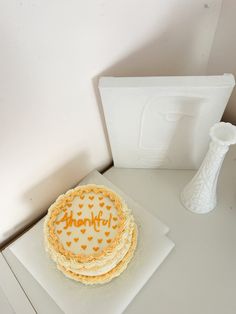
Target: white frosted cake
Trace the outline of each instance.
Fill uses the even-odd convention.
[[[67,192],[66,194],[59,196],[55,203],[49,208],[44,225],[45,242],[46,248],[52,259],[56,262],[58,269],[62,271],[66,276],[78,281],[88,284],[105,283],[118,276],[125,270],[135,251],[137,240],[137,229],[130,209],[128,209],[124,201],[113,191],[104,186],[92,185],[80,186]]]

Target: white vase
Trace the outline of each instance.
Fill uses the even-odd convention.
[[[181,200],[183,205],[188,209],[193,212],[198,213],[207,213],[215,208],[217,202],[216,193],[217,183],[220,170],[225,156],[229,148],[229,146],[236,143],[236,127],[229,123],[220,122],[215,124],[210,130],[210,134],[211,140],[208,151],[198,171],[189,183],[186,185],[181,194]]]

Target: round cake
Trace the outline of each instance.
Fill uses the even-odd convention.
[[[134,253],[137,242],[137,228],[130,210],[122,199],[115,192],[104,186],[90,184],[77,187],[58,197],[54,204],[49,208],[44,224],[45,246],[51,257],[56,263],[58,268],[68,277],[87,284],[105,283],[118,276],[125,270]]]

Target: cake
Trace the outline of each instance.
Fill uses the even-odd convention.
[[[118,194],[104,186],[89,184],[90,185],[79,186],[58,197],[56,201],[50,207],[44,223],[44,227],[45,247],[51,257],[56,263],[58,269],[68,277],[86,284],[100,284],[105,283],[118,276],[126,269],[128,264],[132,258],[137,244],[137,228],[130,210]]]

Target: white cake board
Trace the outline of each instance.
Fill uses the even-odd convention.
[[[121,276],[104,285],[98,286],[86,286],[65,277],[61,272],[57,270],[55,264],[48,256],[44,249],[43,236],[43,219],[8,248],[41,285],[64,312],[72,314],[75,313],[85,314],[92,313],[104,313],[109,314],[122,313],[135,296],[174,247],[174,243],[163,234],[163,227],[157,219],[141,207],[135,205],[129,198],[129,204],[133,211],[139,230],[138,246],[134,257],[127,269]],[[95,172],[88,178],[81,183],[103,184],[112,187],[108,180]]]
[[[209,129],[215,123],[220,121],[235,83],[233,75],[226,74],[217,76],[165,77],[102,77],[99,82],[99,86],[115,167],[134,168],[155,168],[178,169],[198,169],[207,150],[209,141]]]

